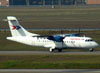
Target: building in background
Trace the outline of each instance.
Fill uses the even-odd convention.
[[[100,4],[100,0],[87,0],[86,3],[87,4]]]
[[[60,6],[73,5],[79,5],[92,4],[100,4],[100,0],[0,0],[0,6]]]
[[[0,6],[9,6],[9,0],[0,0]]]
[[[43,6],[50,5],[60,5],[58,6],[63,5],[70,5],[81,4],[85,4],[85,0],[9,0],[9,5],[45,5]]]

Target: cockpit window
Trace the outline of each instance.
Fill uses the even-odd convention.
[[[94,41],[91,39],[87,39],[84,41],[89,42]]]

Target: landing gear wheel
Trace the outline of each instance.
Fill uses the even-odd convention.
[[[58,52],[62,52],[62,49],[58,49]]]
[[[49,52],[50,50],[50,52],[54,52],[54,49],[50,48]]]
[[[92,48],[88,50],[91,52],[93,52],[95,50]]]

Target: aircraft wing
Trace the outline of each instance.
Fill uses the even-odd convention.
[[[69,38],[69,36],[73,37],[74,36],[75,37],[76,35],[76,37],[80,35],[77,33],[73,33],[75,34],[60,34],[54,35],[52,36],[56,36],[67,37],[68,36]]]

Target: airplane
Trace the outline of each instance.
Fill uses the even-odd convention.
[[[7,37],[7,39],[13,41],[21,43],[32,46],[42,47],[49,48],[49,51],[52,52],[56,49],[59,51],[57,52],[62,52],[63,49],[89,49],[90,52],[94,51],[94,47],[95,48],[99,46],[97,42],[96,44],[96,42],[91,39],[93,38],[82,36],[77,35],[79,34],[66,34],[50,35],[41,35],[33,33],[31,33],[29,32],[20,25],[16,17],[12,16],[7,16],[7,20],[10,28],[11,34],[12,36],[11,37]]]

